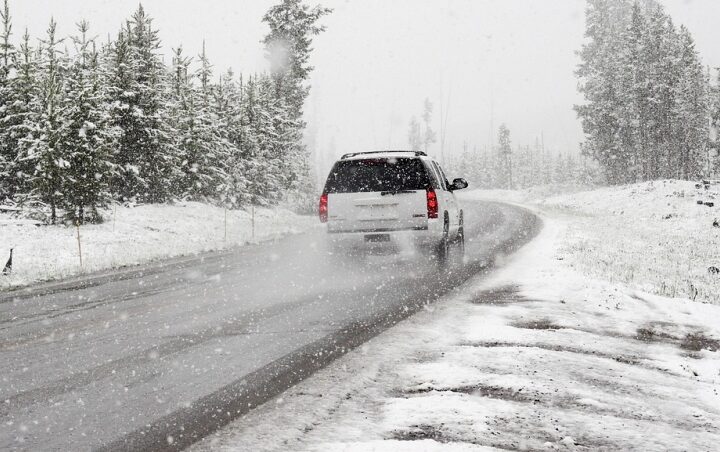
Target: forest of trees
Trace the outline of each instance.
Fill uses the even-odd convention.
[[[656,0],[588,0],[586,12],[586,42],[578,53],[581,61],[577,71],[580,92],[584,95],[585,102],[575,107],[585,134],[580,153],[548,154],[541,146],[512,148],[509,141],[509,131],[502,126],[498,132],[500,140],[489,151],[465,152],[450,165],[459,170],[458,174],[466,174],[478,186],[485,188],[523,188],[546,184],[619,184],[668,178],[682,179],[717,178],[718,152],[717,130],[720,125],[720,79],[713,85],[709,69],[703,66],[690,33],[684,26],[677,27]]]
[[[586,15],[586,43],[579,53],[581,63],[577,71],[580,92],[584,95],[585,103],[575,106],[586,136],[582,151],[597,161],[607,182],[617,184],[665,178],[690,179],[712,175],[715,169],[712,157],[717,154],[711,139],[711,127],[720,121],[720,92],[710,84],[710,71],[702,65],[691,34],[683,25],[678,28],[655,0],[588,0]]]
[[[1,12],[0,59],[0,203],[18,206],[52,223],[61,220],[101,222],[100,209],[112,201],[154,203],[178,200],[195,200],[237,208],[252,205],[269,205],[285,199],[299,205],[312,203],[313,187],[308,152],[302,142],[303,128],[302,111],[309,89],[306,82],[312,68],[308,63],[312,38],[324,30],[317,21],[331,10],[303,5],[300,0],[282,0],[262,18],[270,29],[263,42],[271,65],[270,72],[245,76],[235,74],[230,70],[216,76],[204,50],[195,58],[185,55],[181,46],[174,49],[169,66],[161,59],[159,32],[141,5],[124,24],[113,41],[99,42],[93,38],[87,21],[79,22],[75,36],[62,39],[56,35],[56,23],[51,19],[45,35],[35,43],[26,32],[16,44],[7,0]]]
[[[470,182],[472,187],[481,188],[523,189],[546,185],[565,186],[590,186],[601,182],[597,164],[584,156],[578,156],[574,153],[550,153],[540,139],[532,146],[528,145],[513,147],[509,128],[503,124],[498,131],[498,142],[491,150],[465,149],[461,154],[452,157],[445,163],[450,177],[462,176]]]

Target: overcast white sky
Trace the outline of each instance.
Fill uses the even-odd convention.
[[[583,136],[572,105],[579,100],[573,73],[577,61],[574,52],[581,46],[584,30],[584,0],[326,0],[321,3],[336,10],[323,22],[329,29],[315,40],[312,98],[306,108],[310,141],[315,143],[322,161],[344,152],[372,149],[406,147],[409,117],[420,114],[425,96],[435,103],[435,129],[439,129],[440,102],[448,113],[446,149],[460,151],[465,141],[470,148],[489,144],[491,123],[497,128],[503,121],[510,127],[514,144],[531,144],[543,133],[546,146],[559,151],[575,151]],[[198,54],[203,38],[216,70],[232,69],[245,73],[265,70],[261,40],[266,31],[260,17],[275,0],[144,0],[143,5],[154,19],[169,56],[169,48],[182,43],[188,54]],[[16,36],[27,26],[34,38],[42,35],[51,15],[57,19],[61,35],[69,34],[78,20],[86,17],[97,35],[116,34],[121,22],[137,8],[138,0],[10,0]],[[664,4],[677,23],[686,24],[694,35],[705,64],[720,67],[720,41],[715,30],[720,16],[720,0],[664,0]]]

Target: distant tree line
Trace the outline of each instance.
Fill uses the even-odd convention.
[[[330,10],[320,7],[310,8],[297,0],[284,0],[272,7],[262,19],[271,29],[263,41],[272,67],[269,73],[238,77],[230,70],[215,77],[204,47],[195,64],[179,47],[173,50],[169,67],[164,63],[158,33],[142,6],[125,22],[114,40],[102,43],[91,37],[87,21],[79,22],[76,35],[64,40],[56,36],[56,24],[52,19],[44,37],[33,44],[26,30],[18,46],[12,42],[12,23],[7,0],[1,12],[0,59],[0,201],[19,205],[42,214],[52,223],[64,218],[80,222],[101,220],[99,210],[112,201],[154,203],[183,199],[214,203],[236,208],[251,205],[270,205],[286,198],[300,204],[308,202],[312,189],[308,153],[302,142],[303,127],[302,110],[309,89],[306,82],[312,68],[308,63],[312,37],[324,30],[316,22]]]
[[[437,138],[435,133],[431,126],[433,109],[433,105],[427,97],[423,104],[422,125],[415,116],[412,117],[409,125],[408,136],[408,141],[411,151],[423,151],[427,154],[429,145],[436,142]]]
[[[469,180],[472,187],[490,189],[500,188],[505,189],[523,189],[547,185],[566,186],[588,186],[602,183],[602,177],[599,173],[598,165],[587,157],[572,152],[564,153],[550,153],[539,140],[532,146],[528,145],[513,147],[509,128],[503,124],[498,131],[498,143],[490,149],[466,149],[460,154],[449,159],[446,164],[450,177],[463,177]]]
[[[690,32],[684,26],[676,27],[660,5],[654,0],[633,1],[627,0],[588,0],[586,14],[586,41],[579,53],[581,63],[578,68],[579,88],[585,99],[584,104],[575,106],[586,136],[582,151],[598,162],[607,181],[616,184],[665,178],[693,179],[714,173],[715,144],[711,140],[711,126],[720,124],[720,92],[711,85],[709,71],[703,67]]]

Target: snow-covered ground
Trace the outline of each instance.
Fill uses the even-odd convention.
[[[683,256],[705,262],[684,248],[669,248],[663,253],[661,247],[682,244],[700,233],[719,234],[712,226],[712,207],[695,205],[695,187],[679,182],[663,182],[577,194],[533,201],[546,225],[538,238],[514,256],[490,279],[479,278],[457,289],[455,293],[372,340],[290,390],[197,445],[191,450],[433,451],[526,450],[717,450],[720,434],[720,306],[650,294],[664,292],[652,270],[658,265],[681,261]],[[616,259],[600,271],[590,269],[593,256]],[[630,265],[651,269],[628,278],[623,276]],[[664,268],[657,271],[668,276],[677,270]],[[651,239],[644,254],[641,241]],[[517,192],[514,202],[524,201]],[[577,242],[593,244],[579,248]]]
[[[520,192],[494,190],[473,192],[470,197],[502,199],[531,206],[565,219],[568,225],[559,251],[573,267],[588,275],[624,283],[638,289],[665,296],[690,298],[699,301],[720,304],[720,274],[712,268],[720,269],[720,222],[720,184],[697,188],[695,182],[666,180],[547,197],[548,191],[540,189]],[[698,204],[698,201],[715,205]]]
[[[299,216],[286,209],[256,209],[254,229],[251,211],[228,210],[200,203],[187,202],[173,205],[144,205],[133,207],[120,206],[103,214],[107,221],[102,224],[81,226],[82,268],[80,264],[76,227],[63,226],[36,226],[34,221],[12,219],[9,214],[0,214],[0,266],[4,265],[9,255],[9,249],[14,248],[12,276],[0,276],[0,290],[15,286],[27,285],[37,281],[57,279],[89,272],[139,264],[162,258],[189,255],[272,239],[286,234],[300,232],[317,224],[316,218]]]

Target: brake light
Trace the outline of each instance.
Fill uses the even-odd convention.
[[[320,222],[324,223],[328,221],[328,193],[323,193],[320,198],[319,205],[319,214]]]
[[[427,207],[427,212],[428,218],[438,218],[438,203],[437,196],[434,190],[431,188],[426,191]]]

